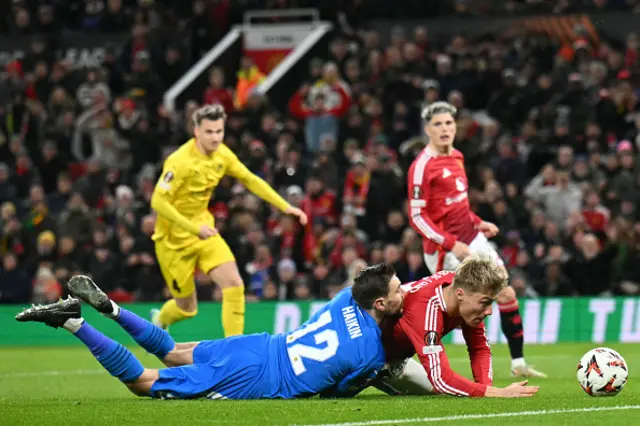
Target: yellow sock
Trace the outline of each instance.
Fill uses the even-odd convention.
[[[165,328],[175,323],[192,317],[197,314],[197,310],[193,312],[188,312],[184,311],[177,306],[175,299],[170,299],[163,305],[158,316],[158,320],[163,328]]]
[[[222,293],[223,297],[222,302],[222,324],[225,335],[225,337],[236,335],[241,335],[244,333],[245,311],[245,300],[244,287],[240,286],[223,288]]]

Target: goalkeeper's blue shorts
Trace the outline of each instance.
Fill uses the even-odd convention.
[[[269,369],[267,363],[270,343],[274,342],[270,335],[266,333],[236,336],[224,339],[200,342],[193,350],[193,365],[166,368],[159,371],[159,377],[151,387],[151,396],[155,398],[168,399],[193,399],[197,398],[220,399],[256,399],[268,397],[270,385],[267,377]]]

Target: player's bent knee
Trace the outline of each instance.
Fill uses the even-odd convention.
[[[198,310],[198,304],[197,299],[194,292],[192,296],[184,298],[175,298],[176,304],[182,315],[186,317],[192,317],[196,315]]]
[[[242,278],[238,275],[239,276],[233,277],[231,278],[228,283],[227,287],[243,287],[244,285]]]
[[[126,384],[128,388],[133,394],[137,396],[142,397],[150,396],[150,386],[147,388],[135,382],[134,383],[130,383]]]
[[[508,286],[509,287],[506,287],[498,294],[497,301],[499,304],[503,304],[507,303],[512,302],[517,299],[517,296],[514,289],[512,287]]]
[[[191,342],[187,343],[177,343],[172,351],[166,354],[162,361],[167,367],[171,367],[189,365],[193,364],[193,352],[195,348],[200,342]]]
[[[201,342],[187,342],[185,343],[176,343],[175,346],[174,351],[191,350],[192,350]]]
[[[435,393],[433,386],[429,380],[427,374],[422,365],[412,358],[400,362],[389,365],[390,371],[389,377],[383,379],[381,383],[387,387],[377,387],[384,392],[405,395],[430,395]]]
[[[244,285],[242,278],[238,275],[232,275],[227,278],[218,281],[217,284],[222,288],[243,287]]]
[[[130,391],[136,395],[142,397],[151,396],[151,389],[154,382],[158,379],[159,375],[158,370],[145,369],[140,377],[134,381],[129,383],[125,384]]]

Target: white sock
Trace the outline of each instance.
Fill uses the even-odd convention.
[[[111,302],[113,309],[112,313],[110,314],[105,314],[105,316],[109,318],[114,319],[118,318],[118,317],[120,313],[120,308],[113,300],[109,301]]]
[[[81,316],[81,318],[71,318],[65,321],[64,325],[63,323],[63,328],[74,334],[78,331],[84,322],[84,320]]]
[[[524,358],[514,358],[516,359],[512,359],[512,368],[521,368],[526,366],[526,363]]]

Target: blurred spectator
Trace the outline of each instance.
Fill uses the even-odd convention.
[[[209,78],[209,86],[205,91],[203,98],[203,104],[221,104],[227,113],[231,113],[234,108],[233,94],[231,90],[225,86],[225,82],[224,69],[216,67],[210,71]]]
[[[327,89],[324,85],[318,86],[313,89],[306,84],[294,95],[289,104],[290,113],[296,118],[305,120],[305,128],[306,150],[310,153],[316,153],[325,146],[327,142],[334,144],[338,137],[339,121],[345,114],[349,107],[350,101],[349,95],[340,84]],[[339,99],[334,99],[332,95],[338,93]]]
[[[237,82],[235,90],[234,107],[241,110],[245,107],[255,88],[264,80],[265,76],[253,62],[251,58],[245,56],[241,59],[240,68],[237,73]]]
[[[0,303],[28,303],[31,299],[31,286],[29,277],[26,272],[19,264],[16,255],[12,253],[8,253],[3,256],[2,273],[0,280]]]
[[[94,224],[94,219],[89,209],[80,193],[73,193],[70,197],[65,210],[60,214],[59,225],[59,230],[62,235],[69,235],[80,244],[87,243],[93,234]]]
[[[50,269],[46,267],[40,267],[37,272],[35,277],[35,281],[33,285],[33,294],[32,299],[34,303],[43,304],[52,303],[60,299],[62,295],[62,287]]]
[[[526,195],[535,201],[540,203],[544,207],[545,212],[558,228],[564,229],[567,220],[571,214],[579,210],[582,202],[582,195],[579,187],[570,181],[570,176],[568,171],[563,170],[555,171],[555,185],[543,187],[543,180],[537,180],[530,183],[525,192]]]

